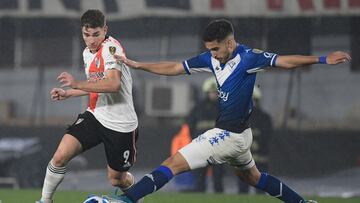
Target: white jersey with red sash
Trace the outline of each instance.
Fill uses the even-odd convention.
[[[106,78],[106,72],[111,69],[118,69],[121,73],[121,84],[119,92],[113,93],[89,93],[89,105],[87,110],[92,113],[99,122],[105,127],[118,132],[130,132],[136,129],[138,125],[137,116],[134,109],[132,94],[132,79],[130,71],[126,65],[117,63],[113,55],[125,55],[124,49],[118,41],[109,36],[105,39],[100,48],[96,53],[91,53],[89,49],[85,48],[83,55],[86,76],[88,80],[98,80]]]

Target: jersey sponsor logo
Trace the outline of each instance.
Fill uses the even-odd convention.
[[[229,92],[225,92],[220,90],[218,90],[218,97],[224,101],[226,102],[227,101],[229,96]]]
[[[116,51],[116,47],[112,46],[110,46],[109,49],[110,54],[113,55],[114,55]]]
[[[102,72],[90,72],[89,75],[88,80],[94,80],[103,79],[105,76],[106,75]]]

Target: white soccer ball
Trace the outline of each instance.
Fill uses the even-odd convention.
[[[91,196],[86,199],[83,203],[109,203],[109,201],[105,199],[102,198],[102,197],[94,195],[95,196]]]

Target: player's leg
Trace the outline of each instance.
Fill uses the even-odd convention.
[[[266,192],[272,196],[277,198],[285,202],[290,203],[301,203],[305,201],[301,196],[291,189],[277,178],[272,176],[265,173],[260,173],[256,166],[251,153],[250,148],[252,141],[252,134],[250,129],[248,129],[241,133],[241,134],[238,138],[238,143],[242,143],[237,148],[238,153],[235,160],[230,163],[231,165],[235,166],[235,171],[238,177],[246,183],[257,188]]]
[[[130,188],[135,184],[135,179],[133,175],[129,172],[125,171],[126,172],[122,172],[112,169],[109,165],[108,167],[108,179],[112,186],[120,188],[124,193],[126,191]]]
[[[97,131],[98,125],[96,120],[94,116],[89,112],[84,113],[79,115],[77,119],[67,130],[67,133],[63,137],[55,153],[47,168],[43,186],[42,193],[41,201],[44,203],[51,202],[54,193],[58,185],[60,184],[64,177],[66,172],[66,167],[69,161],[74,157],[80,153],[97,145],[101,143],[101,139],[97,135]]]
[[[236,174],[245,182],[257,188],[266,192],[272,196],[277,198],[287,203],[300,203],[305,202],[304,198],[303,198],[293,190],[284,183],[277,178],[268,174],[264,173],[260,173],[256,167],[257,166],[254,166],[250,168],[245,170],[242,170],[238,168],[236,170]]]
[[[184,157],[178,152],[176,154],[170,157],[163,162],[159,167],[149,174],[147,174],[138,182],[126,192],[125,196],[131,200],[132,202],[136,202],[143,197],[156,191],[163,187],[166,183],[170,181],[174,175],[190,170],[190,168]]]
[[[121,189],[123,192],[128,190],[132,186],[134,185],[135,181],[134,177],[128,170],[132,167],[136,160],[136,155],[137,151],[136,146],[136,142],[138,137],[138,133],[137,129],[131,132],[124,133],[111,130],[102,126],[100,130],[102,139],[105,147],[105,151],[107,159],[108,165],[108,179],[111,184],[112,185]]]
[[[193,140],[192,142],[181,149],[176,153],[170,157],[165,160],[159,167],[149,174],[145,175],[142,179],[126,192],[124,196],[119,197],[120,201],[118,202],[136,202],[143,197],[156,191],[163,187],[173,176],[183,172],[207,166],[208,164],[208,159],[213,156],[213,150],[211,149],[211,145],[208,141],[208,137],[214,136],[220,129],[213,129],[208,131],[204,134]]]
[[[60,184],[64,177],[66,172],[66,165],[71,159],[82,151],[82,148],[80,143],[76,138],[69,134],[65,134],[62,139],[53,157],[49,163],[47,168],[43,186],[42,190],[42,194],[41,201],[45,203],[52,202],[53,195],[58,185]]]
[[[269,168],[267,163],[258,163],[257,161],[256,166],[260,172],[263,171],[263,172],[267,172],[267,173],[269,172]],[[262,190],[256,189],[255,192],[257,194],[263,194],[266,193]]]

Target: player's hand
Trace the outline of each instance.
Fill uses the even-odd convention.
[[[139,68],[139,64],[135,61],[128,59],[124,56],[114,55],[115,60],[116,58],[117,63],[122,63],[128,65],[128,66],[136,69]]]
[[[66,93],[66,90],[65,90],[61,88],[53,88],[50,92],[51,99],[54,101],[64,100],[68,98],[69,97]]]
[[[57,80],[61,83],[61,87],[70,87],[76,89],[76,82],[73,76],[67,72],[64,72],[60,74],[57,78]]]
[[[349,62],[351,59],[350,55],[345,52],[339,51],[335,51],[337,52],[333,52],[329,54],[326,58],[326,63],[329,64],[335,65],[336,64],[347,62]]]

